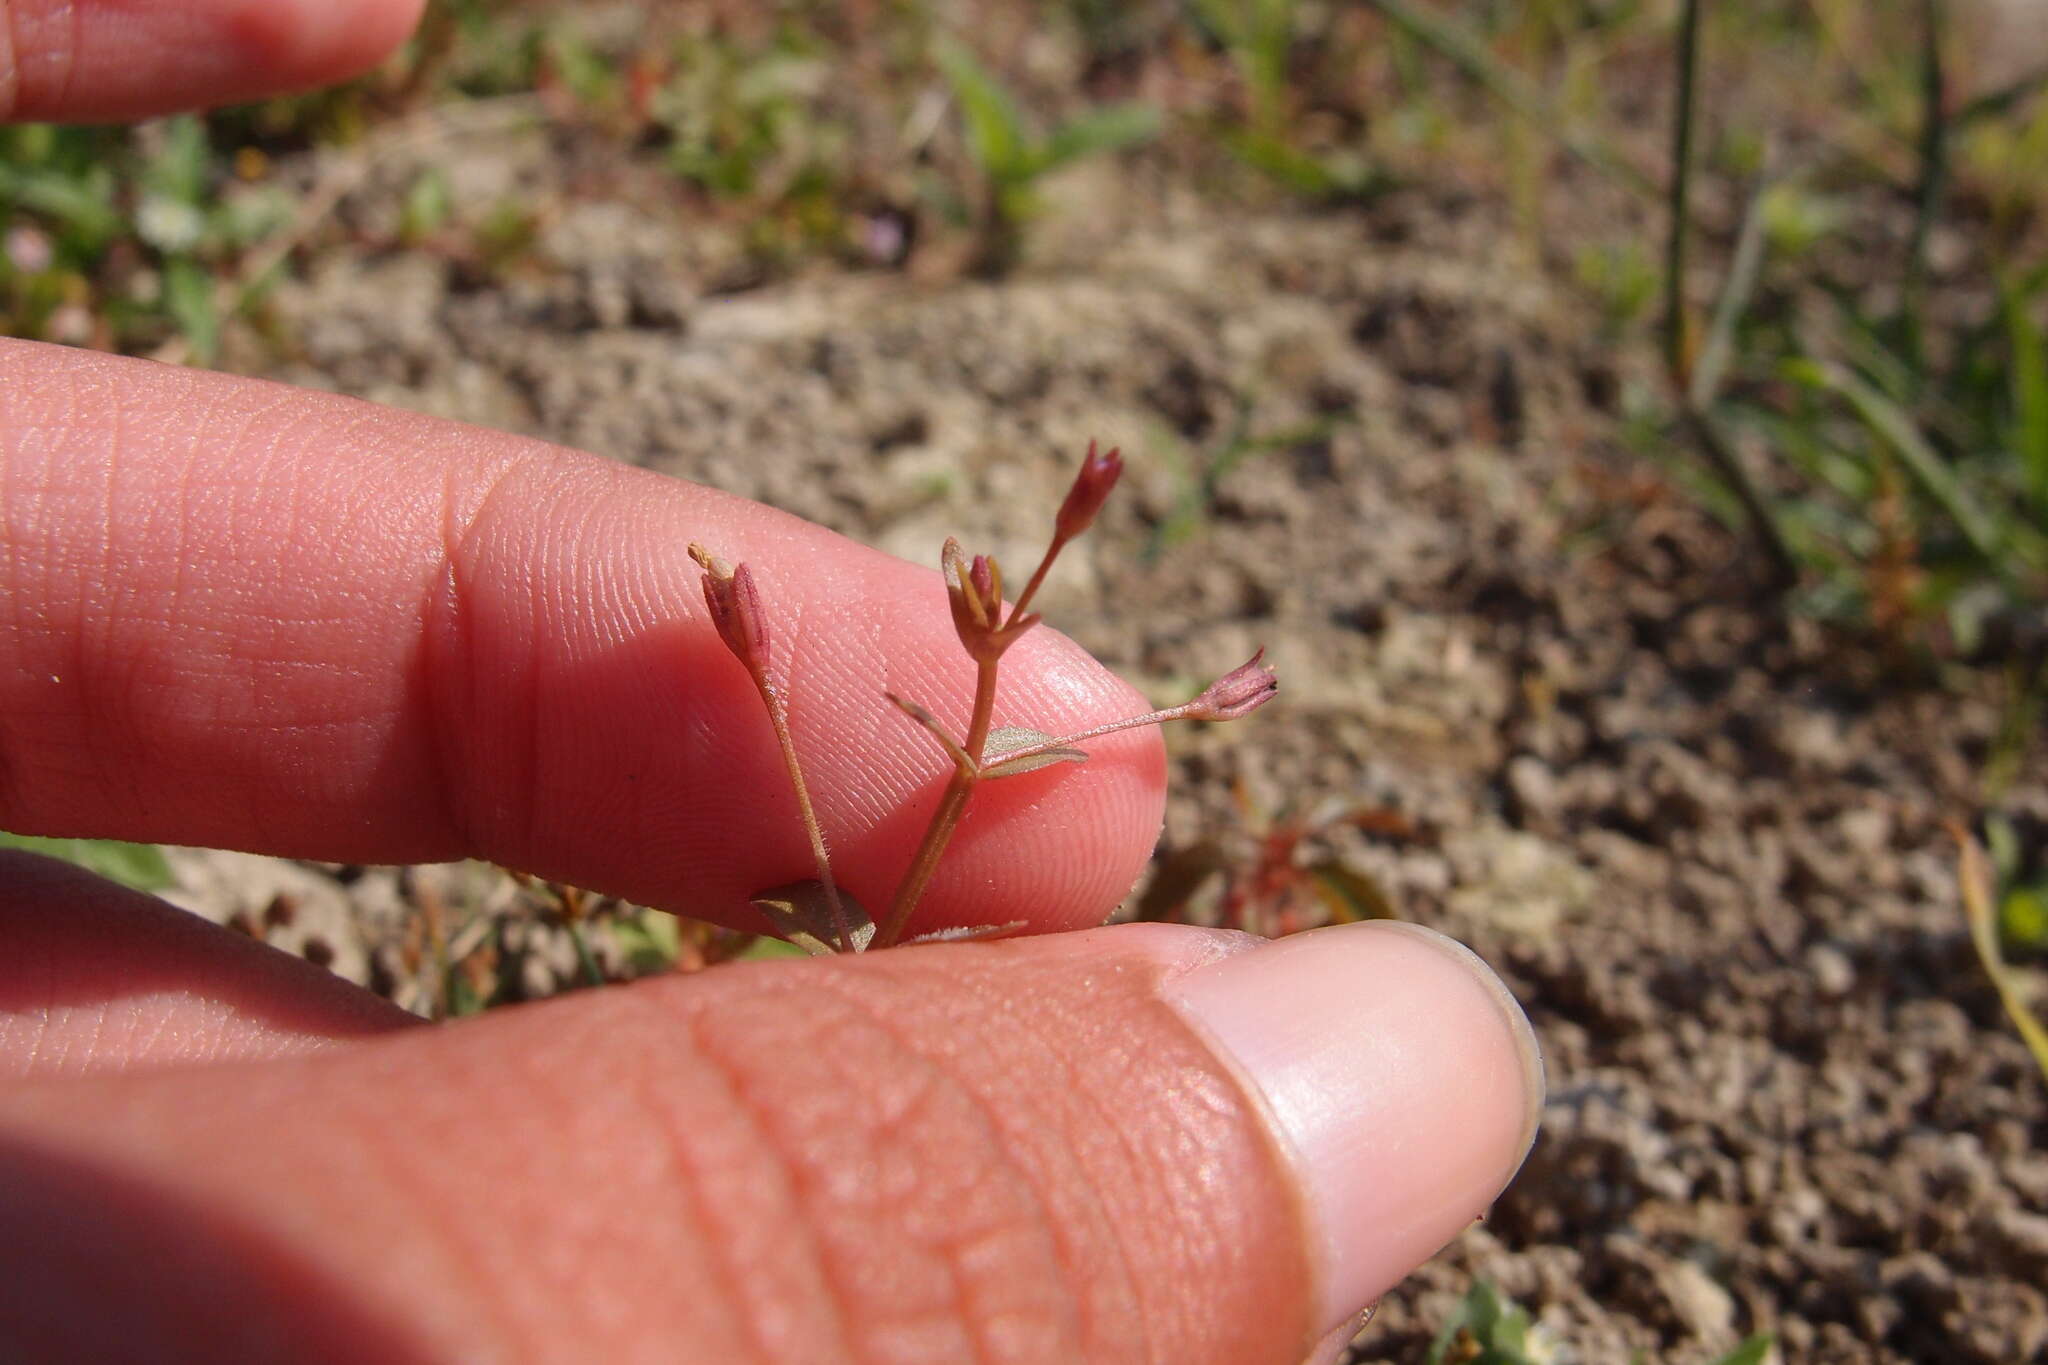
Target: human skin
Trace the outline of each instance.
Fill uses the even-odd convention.
[[[31,1359],[567,1359],[1294,1362],[1486,1207],[1527,1150],[1542,1083],[1527,1025],[1492,975],[1449,942],[1404,926],[1349,926],[1265,947],[1240,935],[1148,925],[736,969],[592,992],[431,1028],[300,963],[46,859],[0,856],[0,1357]],[[937,578],[765,508],[541,443],[277,386],[24,343],[0,341],[0,829],[200,843],[365,862],[483,856],[734,923],[749,891],[803,874],[808,856],[758,703],[707,620],[687,542],[751,563],[772,608],[795,728],[846,885],[872,905],[907,861],[942,775],[926,740],[878,700],[881,687],[957,709],[963,668]],[[414,18],[410,3],[0,3],[0,108],[28,118],[123,116],[341,77],[398,38]],[[1094,925],[1129,886],[1156,836],[1165,770],[1157,738],[1137,733],[980,795],[919,915],[925,925],[1023,920],[1040,932]],[[1039,630],[1005,660],[1005,706],[1042,729],[1075,729],[1134,710],[1131,692],[1055,633]]]

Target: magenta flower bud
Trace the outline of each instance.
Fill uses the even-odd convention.
[[[1071,487],[1056,516],[1055,531],[1058,540],[1068,540],[1080,535],[1091,526],[1122,473],[1120,447],[1098,455],[1096,440],[1091,439],[1086,455]]]
[[[1278,680],[1272,669],[1263,663],[1263,646],[1250,660],[1214,682],[1187,705],[1183,713],[1186,718],[1217,721],[1238,719],[1263,705],[1277,694]]]
[[[1002,576],[997,562],[988,555],[975,555],[970,562],[956,540],[949,538],[942,551],[941,564],[956,631],[967,653],[976,660],[991,661],[1002,653],[1014,639],[1038,619],[1035,615],[1006,626],[1003,619]]]
[[[977,554],[972,561],[969,573],[969,580],[985,609],[990,609],[992,617],[1000,611],[1000,586],[999,571],[990,557],[984,554]]]

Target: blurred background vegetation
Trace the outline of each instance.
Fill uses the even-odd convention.
[[[2048,0],[1092,0],[600,0],[433,0],[417,37],[384,67],[341,89],[126,128],[0,128],[0,328],[13,335],[260,373],[288,369],[299,344],[273,294],[333,258],[429,257],[461,288],[486,289],[547,276],[546,231],[574,197],[633,198],[721,246],[704,291],[729,295],[828,271],[900,276],[906,287],[1059,268],[1061,244],[1223,212],[1356,219],[1368,251],[1383,200],[1421,185],[1442,201],[1507,206],[1488,246],[1576,295],[1609,363],[1583,377],[1605,387],[1639,475],[1591,480],[1617,522],[1690,498],[1743,542],[1750,601],[1765,614],[1836,633],[1886,670],[1876,686],[1963,691],[1993,677],[2005,711],[1999,739],[1972,755],[1979,795],[1962,885],[1975,943],[2023,1031],[2029,1027],[2002,960],[2048,948],[2048,866],[1999,809],[2038,743],[2048,675]],[[699,965],[754,950],[746,937],[526,882],[509,891],[567,927],[583,979]],[[1308,812],[1245,810],[1240,829],[1259,850],[1229,877],[1224,903],[1277,897],[1304,908],[1282,927],[1390,912],[1373,884],[1303,855],[1321,828]],[[496,948],[517,915],[463,917],[450,894],[420,891],[411,953],[433,985],[419,1009],[458,1015],[511,997]],[[1185,495],[1151,529],[1151,556],[1206,533],[1222,486],[1242,464],[1312,441],[1317,430],[1259,428],[1249,399],[1180,468]],[[1526,1314],[1481,1282],[1443,1329],[1431,1360],[1537,1360]],[[572,172],[536,190],[514,177],[479,195],[449,147],[492,127],[537,131]],[[153,847],[1,836],[151,890],[171,880]],[[1187,896],[1169,864],[1137,911],[1170,918]],[[600,925],[624,957],[601,971],[577,925]],[[1763,1359],[1760,1337],[1725,1358]],[[2048,1033],[2027,1039],[2048,1071]]]
[[[999,5],[862,0],[839,3],[581,5],[438,0],[405,54],[346,88],[130,128],[25,126],[0,131],[0,313],[10,334],[214,364],[230,339],[290,351],[264,306],[272,282],[328,250],[433,252],[486,279],[529,268],[544,201],[458,202],[446,171],[429,167],[376,222],[352,221],[334,208],[394,144],[418,144],[449,119],[528,120],[666,172],[674,213],[742,233],[748,264],[735,289],[814,268],[993,274],[1028,267],[1031,238],[1067,206],[1042,192],[1057,171],[1087,158],[1122,157],[1130,173],[1217,201],[1341,214],[1405,183],[1451,183],[1512,202],[1519,238],[1501,246],[1572,280],[1598,305],[1642,456],[1757,542],[1759,575],[1793,610],[1884,638],[1919,671],[1962,659],[2016,669],[2016,687],[2039,701],[2048,538],[2048,257],[2042,249],[2048,178],[2048,16],[2031,0],[1686,4],[1686,0],[1047,0]]]
[[[2048,19],[2039,0],[1922,0],[1881,7],[1839,0],[1221,0],[900,0],[583,4],[435,0],[415,40],[383,68],[344,88],[128,128],[28,126],[0,130],[0,325],[14,335],[250,370],[290,357],[294,340],[266,303],[275,282],[332,254],[428,253],[477,286],[547,270],[535,244],[561,205],[541,196],[462,197],[451,168],[418,155],[451,127],[536,126],[593,169],[634,166],[678,220],[737,237],[741,252],[715,288],[738,291],[811,270],[898,272],[920,281],[1032,269],[1034,243],[1092,205],[1048,192],[1070,166],[1108,162],[1165,216],[1188,198],[1227,209],[1359,215],[1396,188],[1422,183],[1511,205],[1512,235],[1498,244],[1589,299],[1610,352],[1626,436],[1658,488],[1677,486],[1751,541],[1758,599],[1877,644],[1902,679],[1939,686],[1946,669],[2002,670],[2011,702],[2006,737],[1983,760],[1986,805],[1994,809],[2038,727],[2048,675]],[[1247,434],[1189,473],[1188,504],[1158,542],[1195,532],[1221,478],[1264,447]],[[2006,927],[2024,943],[2048,937],[2037,893],[2009,884]],[[371,211],[349,209],[350,194],[394,161],[410,176]],[[1645,486],[1614,488],[1618,512]]]

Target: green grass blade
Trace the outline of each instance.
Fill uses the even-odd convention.
[[[69,838],[49,838],[0,833],[0,846],[38,853],[70,862],[90,872],[141,891],[155,891],[170,886],[175,878],[159,846],[118,841]]]
[[[1151,106],[1137,103],[1126,103],[1089,110],[1060,126],[1047,141],[1040,159],[1040,169],[1052,169],[1083,156],[1117,150],[1147,141],[1157,135],[1161,125],[1160,112]]]
[[[1770,1333],[1758,1333],[1746,1339],[1716,1360],[1712,1365],[1763,1365],[1774,1343],[1774,1339]]]
[[[934,42],[933,58],[960,105],[974,155],[991,177],[999,181],[1023,178],[1031,172],[1027,165],[1028,136],[1022,112],[1011,95],[964,45],[943,36]]]
[[[47,215],[96,245],[119,233],[123,222],[113,207],[111,186],[104,177],[92,176],[73,177],[56,171],[24,170],[0,162],[0,201]]]
[[[185,256],[166,261],[163,278],[163,295],[166,308],[189,343],[192,362],[203,367],[212,364],[218,353],[220,321],[216,307],[212,274],[195,261]]]
[[[1892,449],[1916,484],[1947,515],[1975,553],[1992,566],[2004,570],[2004,537],[1961,485],[1941,455],[1930,445],[1908,413],[1898,404],[1853,373],[1833,364],[1807,360],[1792,363],[1787,369],[1791,377],[1833,391],[1848,403],[1866,425]]]
[[[2048,1027],[2034,1014],[2019,985],[2003,959],[1991,868],[1978,841],[1959,825],[1951,824],[1950,831],[1959,848],[1958,878],[1973,945],[2005,1009],[2042,1072],[2048,1079]]]
[[[1754,294],[1765,252],[1766,240],[1764,207],[1774,183],[1765,175],[1754,186],[1738,234],[1735,251],[1711,320],[1709,333],[1694,366],[1689,383],[1689,402],[1703,409],[1713,406],[1734,354],[1737,330]]]
[[[2019,457],[2023,484],[2038,513],[2048,513],[2048,346],[2029,306],[2034,300],[2010,285],[2001,290],[2001,302],[2010,350],[2009,364],[2013,424],[2011,438]]]

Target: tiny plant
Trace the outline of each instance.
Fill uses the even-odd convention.
[[[886,911],[879,922],[838,886],[788,725],[786,700],[770,669],[771,630],[766,607],[746,563],[731,564],[696,543],[689,551],[702,569],[705,599],[720,638],[750,676],[765,707],[794,790],[817,872],[817,878],[761,892],[752,901],[782,935],[812,953],[857,952],[923,940],[995,937],[1022,926],[1009,924],[942,930],[905,941],[905,930],[979,784],[1087,757],[1079,745],[1111,733],[1180,719],[1222,721],[1243,717],[1275,696],[1278,681],[1260,651],[1187,702],[1058,737],[1021,726],[993,724],[1002,655],[1042,619],[1029,607],[1062,549],[1091,526],[1122,472],[1119,450],[1101,453],[1093,441],[1057,514],[1048,548],[1014,604],[1004,605],[1002,573],[992,556],[968,554],[950,537],[942,549],[941,568],[956,634],[977,671],[967,733],[956,738],[923,705],[887,692],[884,697],[932,737],[952,764],[941,800]]]
[[[975,225],[982,237],[975,266],[985,274],[1000,274],[1015,264],[1021,252],[1024,224],[1040,211],[1038,187],[1046,175],[1084,157],[1118,150],[1152,139],[1160,127],[1159,111],[1143,104],[1125,103],[1091,109],[1042,134],[1034,130],[1014,96],[961,44],[943,40],[935,47],[934,58],[963,113],[970,152],[983,178]]]
[[[1135,911],[1138,920],[1191,920],[1190,912],[1214,888],[1214,909],[1197,920],[1276,938],[1327,924],[1402,917],[1392,900],[1369,873],[1329,848],[1329,836],[1344,828],[1403,842],[1421,842],[1431,837],[1398,811],[1383,807],[1351,804],[1304,812],[1286,804],[1277,814],[1263,810],[1241,781],[1232,787],[1240,818],[1228,840],[1205,839],[1166,855]]]
[[[1577,1356],[1551,1332],[1534,1321],[1529,1312],[1485,1280],[1477,1280],[1453,1310],[1424,1357],[1426,1365],[1540,1365]],[[1769,1333],[1756,1333],[1714,1359],[1710,1365],[1760,1365],[1772,1355],[1775,1338]],[[1647,1358],[1639,1353],[1632,1358],[1641,1365],[1647,1365]]]

